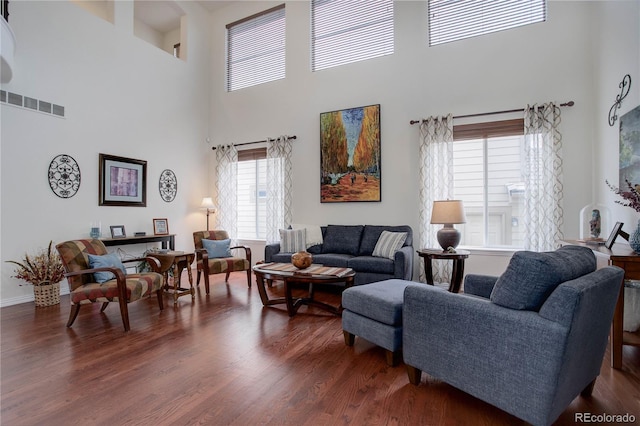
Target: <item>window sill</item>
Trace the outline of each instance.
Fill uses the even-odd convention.
[[[510,257],[517,251],[524,250],[521,248],[491,248],[485,247],[463,246],[459,246],[460,249],[466,250],[475,255],[492,256],[506,257]]]
[[[255,239],[238,239],[236,240],[238,243],[245,244],[265,244],[266,242],[265,240]]]

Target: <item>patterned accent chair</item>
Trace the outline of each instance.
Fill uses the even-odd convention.
[[[82,305],[100,302],[103,303],[100,313],[105,310],[109,302],[118,302],[125,331],[130,330],[127,304],[135,301],[156,291],[159,308],[163,310],[163,299],[162,292],[163,276],[157,272],[152,272],[124,275],[119,267],[103,267],[91,269],[89,265],[89,254],[96,255],[106,255],[107,251],[103,243],[99,239],[67,241],[56,245],[57,249],[67,273],[65,274],[69,284],[71,300],[71,309],[67,327],[71,327],[77,316]],[[117,278],[101,283],[95,282],[94,273],[105,271],[114,273]],[[146,260],[154,271],[159,271],[159,262],[151,257],[124,260],[123,263]]]
[[[211,231],[196,231],[193,234],[197,265],[197,285],[199,285],[201,273],[204,273],[204,278],[206,294],[210,293],[209,275],[226,273],[225,281],[228,281],[231,272],[242,271],[246,271],[248,283],[248,287],[251,287],[251,249],[246,246],[238,246],[230,247],[230,249],[243,249],[246,257],[209,258],[207,250],[203,246],[202,239],[217,240],[222,240],[229,239],[228,232],[221,230],[213,230]]]

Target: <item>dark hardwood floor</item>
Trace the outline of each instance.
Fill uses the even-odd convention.
[[[117,304],[111,304],[102,315],[98,305],[84,307],[72,328],[65,327],[69,311],[68,296],[63,296],[60,306],[37,308],[31,303],[1,308],[1,401],[1,425],[148,425],[232,424],[317,425],[351,424],[358,425],[510,425],[524,424],[514,417],[444,383],[424,377],[419,387],[410,384],[403,364],[394,368],[386,365],[384,351],[357,337],[355,347],[346,347],[343,338],[340,319],[316,308],[303,306],[295,317],[289,318],[283,305],[263,308],[256,288],[247,289],[245,273],[236,273],[227,285],[222,275],[212,276],[211,295],[205,296],[202,283],[193,304],[189,296],[181,297],[175,309],[170,297],[165,297],[165,310],[160,313],[155,297],[130,304],[131,332],[124,333]],[[576,399],[557,421],[559,425],[575,424],[574,413],[613,414],[632,413],[640,422],[640,348],[625,347],[623,370],[611,370],[608,349],[592,397]],[[337,295],[325,295],[328,301],[336,303]]]

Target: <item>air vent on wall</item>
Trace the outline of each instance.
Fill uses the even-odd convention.
[[[28,109],[60,117],[65,117],[65,107],[63,106],[54,104],[46,101],[40,100],[10,92],[0,90],[0,102],[10,105]]]

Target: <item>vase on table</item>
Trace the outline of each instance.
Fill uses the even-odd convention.
[[[636,228],[630,235],[629,238],[629,244],[632,249],[635,253],[640,254],[640,219]]]

